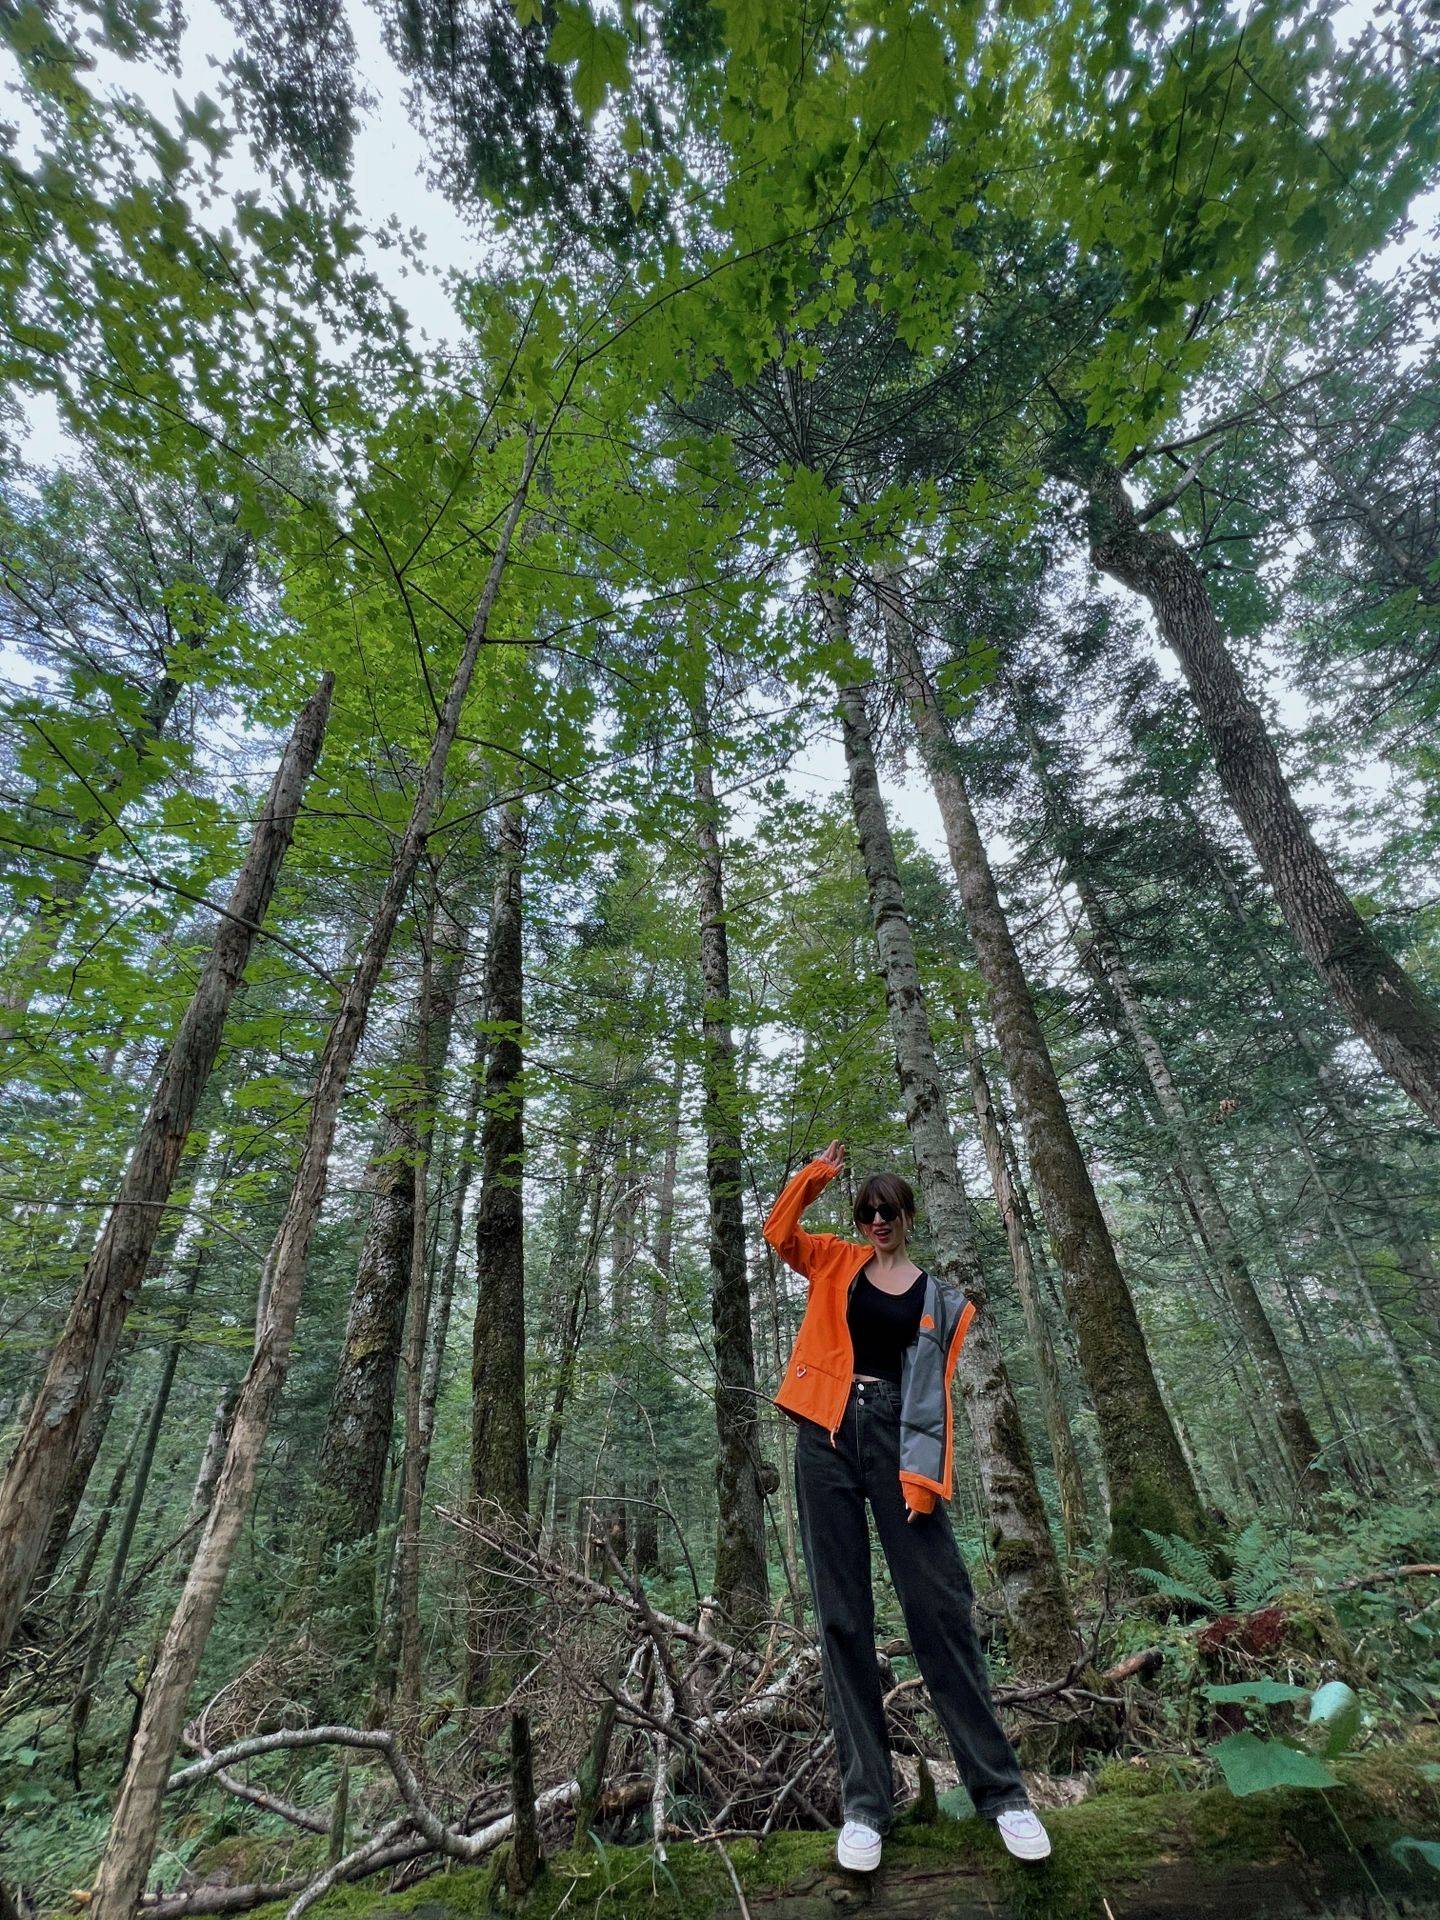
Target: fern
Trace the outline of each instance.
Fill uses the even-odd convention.
[[[1204,1594],[1159,1570],[1145,1567],[1137,1567],[1133,1569],[1135,1577],[1145,1581],[1164,1597],[1196,1606],[1208,1612],[1216,1612],[1216,1607]]]
[[[1163,1535],[1146,1528],[1146,1536],[1158,1554],[1171,1583],[1186,1589],[1186,1595],[1215,1612],[1222,1609],[1228,1604],[1224,1584],[1213,1568],[1209,1555],[1205,1549],[1177,1535]]]
[[[1262,1518],[1251,1521],[1233,1543],[1232,1552],[1233,1563],[1232,1584],[1236,1606],[1243,1611],[1252,1611],[1268,1603],[1288,1583],[1289,1563]]]

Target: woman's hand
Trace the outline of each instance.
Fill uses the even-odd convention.
[[[836,1139],[831,1141],[817,1159],[821,1163],[829,1165],[838,1172],[844,1167],[846,1150],[843,1141]]]

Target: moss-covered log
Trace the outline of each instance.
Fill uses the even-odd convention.
[[[736,1839],[727,1850],[755,1920],[832,1920],[837,1912],[859,1907],[881,1920],[1204,1920],[1233,1915],[1329,1917],[1440,1914],[1440,1875],[1412,1851],[1408,1865],[1391,1850],[1399,1838],[1440,1839],[1440,1741],[1372,1752],[1340,1767],[1342,1785],[1327,1794],[1285,1789],[1236,1800],[1225,1788],[1169,1792],[1153,1772],[1115,1769],[1085,1803],[1046,1815],[1055,1843],[1051,1861],[1031,1866],[1011,1860],[991,1828],[976,1820],[901,1825],[889,1843],[880,1873],[866,1880],[837,1870],[830,1834],[785,1832],[764,1843]],[[395,1896],[365,1882],[337,1891],[311,1910],[318,1920],[467,1920],[501,1910],[520,1920],[556,1920],[561,1913],[602,1916],[602,1920],[704,1920],[740,1911],[729,1875],[714,1847],[672,1843],[662,1864],[647,1847],[587,1847],[553,1856],[540,1883],[517,1909],[495,1894],[504,1877],[492,1868],[440,1873]]]

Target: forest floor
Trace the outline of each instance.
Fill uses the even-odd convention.
[[[519,1920],[559,1920],[560,1915],[593,1915],[598,1920],[689,1920],[728,1913],[777,1920],[812,1920],[862,1908],[876,1920],[1131,1920],[1209,1920],[1209,1916],[1402,1916],[1440,1913],[1440,1732],[1340,1763],[1341,1785],[1327,1792],[1281,1788],[1239,1799],[1223,1788],[1176,1792],[1147,1769],[1110,1767],[1085,1802],[1046,1814],[1055,1853],[1040,1865],[1012,1861],[989,1826],[975,1819],[901,1820],[879,1873],[862,1879],[835,1867],[831,1833],[791,1832],[718,1844],[674,1843],[661,1856],[648,1846],[591,1846],[552,1855],[537,1885],[517,1904],[504,1887],[505,1861],[433,1874],[392,1895],[376,1880],[337,1889],[308,1910],[320,1920],[467,1920],[482,1913],[510,1912]],[[287,1908],[280,1902],[259,1911],[264,1920],[279,1920]]]

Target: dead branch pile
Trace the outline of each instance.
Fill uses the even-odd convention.
[[[693,1622],[660,1611],[602,1537],[595,1545],[611,1577],[600,1580],[555,1546],[542,1546],[498,1514],[441,1510],[484,1575],[466,1584],[487,1597],[469,1623],[483,1643],[492,1684],[483,1707],[431,1709],[423,1725],[398,1731],[327,1724],[254,1731],[254,1674],[246,1703],[221,1698],[191,1726],[189,1744],[201,1757],[171,1777],[172,1792],[212,1782],[291,1823],[299,1834],[331,1834],[330,1863],[264,1886],[195,1886],[145,1903],[154,1920],[239,1911],[268,1899],[289,1898],[293,1920],[338,1881],[389,1869],[406,1878],[441,1860],[481,1862],[510,1838],[512,1823],[499,1755],[511,1713],[523,1708],[531,1724],[537,1781],[536,1814],[547,1849],[563,1846],[586,1829],[619,1839],[635,1828],[661,1853],[670,1838],[705,1840],[790,1826],[833,1827],[841,1818],[817,1650],[808,1633],[773,1618],[751,1637],[722,1633],[712,1607],[702,1603]],[[249,1773],[250,1764],[271,1755],[320,1748],[343,1749],[384,1769],[349,1811],[362,1810],[357,1834],[325,1806],[301,1807]],[[954,1770],[917,1678],[899,1678],[893,1663],[907,1649],[897,1641],[880,1648],[891,1743],[906,1792],[954,1783]],[[1022,1726],[1096,1713],[1097,1705],[1121,1704],[1093,1684],[1093,1650],[1078,1648],[1072,1670],[1043,1686],[996,1690],[997,1702]],[[1145,1655],[1101,1679],[1114,1685],[1151,1669]]]

